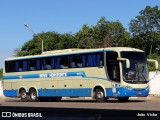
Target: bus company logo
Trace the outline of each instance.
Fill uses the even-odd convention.
[[[2,117],[11,117],[11,112],[2,112]]]
[[[67,75],[67,73],[51,73],[49,74],[40,74],[39,77],[42,78],[47,78],[60,77],[66,77]]]

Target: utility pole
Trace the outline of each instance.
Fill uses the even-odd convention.
[[[43,52],[43,39],[30,28],[29,25],[25,24],[23,25],[27,28],[36,36],[42,41],[42,54]]]

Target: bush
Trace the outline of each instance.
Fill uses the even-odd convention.
[[[0,79],[2,79],[3,73],[3,69],[0,69]]]
[[[152,54],[147,56],[148,59],[152,59],[157,60],[159,64],[160,64],[160,56],[156,53]],[[154,71],[155,69],[155,64],[150,62],[148,62],[149,71]],[[160,70],[160,65],[158,66],[158,70]]]

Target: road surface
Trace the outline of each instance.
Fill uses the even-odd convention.
[[[107,102],[103,103],[98,103],[94,100],[81,98],[79,99],[64,99],[63,98],[61,102],[20,102],[19,99],[9,98],[2,99],[0,103],[0,110],[2,114],[2,112],[27,113],[29,112],[34,113],[41,113],[42,118],[43,117],[50,117],[48,118],[55,117],[53,118],[61,117],[65,118],[76,117],[85,118],[90,120],[90,118],[96,119],[110,117],[118,118],[125,117],[145,117],[145,119],[151,119],[150,117],[159,119],[160,117],[160,97],[143,97],[141,98],[130,98],[128,102],[123,103],[119,103],[117,99],[109,99]],[[16,117],[14,115],[14,113],[12,117]]]

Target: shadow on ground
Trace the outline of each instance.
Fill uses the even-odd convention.
[[[87,103],[96,103],[96,100],[86,99],[87,100],[82,99],[84,100],[78,99],[63,99],[59,102],[71,102],[84,103],[82,102]],[[0,97],[0,101],[7,102],[20,102],[20,99],[18,98],[6,98],[8,97],[1,99]],[[146,102],[149,100],[144,100],[134,99],[130,99],[125,103],[139,102]],[[106,103],[121,103],[116,99],[112,98],[112,99],[107,100]],[[44,102],[54,102],[52,101],[41,101]]]

